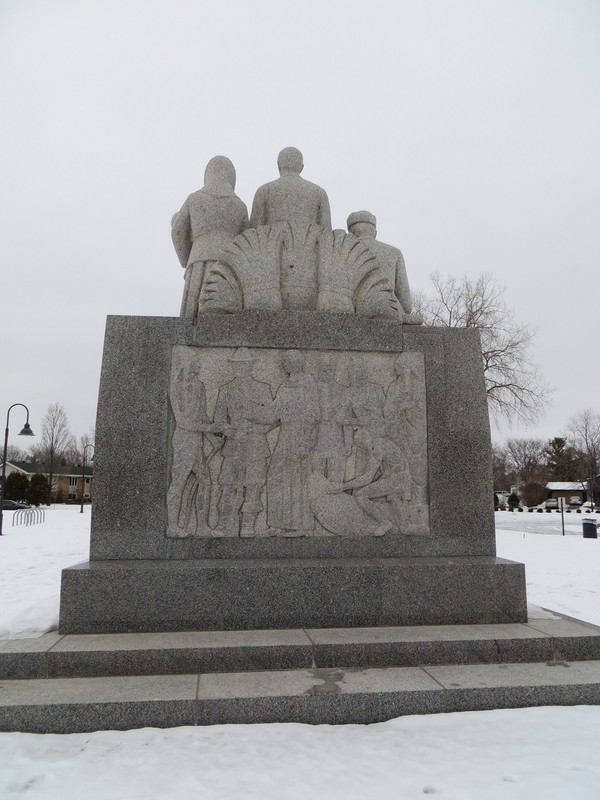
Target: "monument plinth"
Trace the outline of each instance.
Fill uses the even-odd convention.
[[[60,625],[61,633],[206,630],[521,622],[526,619],[524,566],[495,558],[490,432],[478,334],[472,330],[424,328],[413,310],[401,251],[376,241],[375,218],[368,212],[356,212],[349,217],[349,232],[332,231],[326,192],[301,178],[301,155],[291,147],[280,154],[280,179],[258,189],[249,222],[243,203],[234,194],[235,170],[223,156],[209,162],[204,188],[190,197],[173,220],[173,239],[186,275],[181,318],[108,317],[96,428],[95,481],[90,562],[63,571]]]

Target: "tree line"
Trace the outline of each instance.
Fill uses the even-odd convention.
[[[569,419],[566,434],[547,440],[532,438],[509,438],[504,444],[493,446],[493,473],[494,491],[506,490],[512,486],[516,487],[517,493],[524,504],[531,507],[542,503],[547,497],[546,483],[554,481],[579,483],[594,505],[600,501],[600,413],[590,409],[584,409]]]

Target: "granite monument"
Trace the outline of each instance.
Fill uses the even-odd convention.
[[[333,230],[326,190],[302,178],[303,157],[296,148],[284,148],[278,158],[280,177],[257,189],[250,217],[235,190],[235,168],[223,155],[208,161],[203,189],[190,195],[172,222],[173,243],[186,277],[180,318],[108,317],[98,410],[90,561],[63,572],[60,629],[64,633],[517,622],[526,619],[524,567],[496,558],[491,483],[491,445],[479,339],[475,330],[425,328],[413,310],[402,252],[376,239],[376,218],[368,211],[351,213],[347,231]]]

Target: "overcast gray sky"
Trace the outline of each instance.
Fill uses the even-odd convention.
[[[377,214],[380,239],[403,249],[413,290],[427,290],[432,271],[458,275],[491,272],[504,284],[518,320],[537,329],[534,358],[556,390],[548,413],[530,428],[503,428],[494,438],[510,435],[555,436],[565,429],[569,416],[584,407],[599,407],[600,255],[600,5],[598,0],[316,0],[220,0],[0,0],[0,293],[3,324],[0,415],[15,401],[28,404],[34,431],[51,401],[65,405],[74,434],[86,433],[94,422],[105,320],[108,314],[177,316],[183,287],[182,272],[170,240],[170,218],[190,192],[202,186],[205,163],[215,154],[229,155],[238,170],[237,194],[250,206],[257,186],[277,177],[276,158],[281,147],[294,144],[304,152],[306,178],[323,186],[329,194],[334,227],[344,227],[348,212],[364,207]],[[23,422],[18,408],[11,413],[11,443]]]

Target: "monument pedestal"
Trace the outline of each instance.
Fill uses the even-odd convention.
[[[60,633],[255,629],[524,622],[526,615],[524,566],[496,558],[491,482],[490,436],[478,336],[473,330],[424,328],[322,312],[248,312],[232,315],[201,316],[196,326],[181,319],[113,317],[108,319],[96,430],[95,481],[90,562],[63,571]],[[327,479],[325,493],[307,493],[305,504],[314,518],[311,531],[277,530],[269,522],[269,502],[280,475],[270,466],[282,447],[284,423],[282,411],[264,435],[268,439],[267,471],[252,537],[241,537],[242,505],[236,535],[225,535],[221,522],[227,479],[213,417],[232,376],[224,374],[238,347],[249,348],[254,365],[252,381],[268,387],[276,410],[286,377],[276,370],[290,348],[301,352],[304,360],[303,386],[315,384],[319,391],[318,357],[325,351],[336,370],[339,391],[352,394],[354,385],[344,367],[361,358],[371,387],[389,402],[397,358],[410,366],[408,400],[423,415],[422,443],[416,434],[410,452],[420,453],[420,462],[407,459],[405,473],[395,450],[382,452],[386,442],[361,455],[357,429],[369,427],[372,440],[380,436],[371,421],[361,422],[361,406],[355,402],[340,418],[354,429],[355,443],[349,451],[346,472],[361,473],[357,462],[380,463],[367,489],[388,476],[405,475],[419,486],[410,494],[394,483],[386,496],[361,498],[360,508],[373,509],[374,529],[381,532],[380,519],[390,519],[384,535],[366,535],[345,516],[343,524],[332,519],[330,497],[341,498],[344,514],[360,488],[341,493],[339,485]],[[203,450],[210,490],[201,505],[197,498],[182,530],[183,499],[172,515],[167,501],[177,456],[172,449],[177,425],[173,388],[181,371],[191,364],[206,393],[206,425],[196,436]],[[271,412],[269,403],[253,412],[252,422]],[[392,414],[381,420],[382,429],[396,431]],[[315,470],[303,474],[295,463],[292,468],[315,484]],[[231,417],[222,428],[232,435]]]
[[[64,570],[60,634],[88,633],[235,630],[253,629],[324,628],[423,625],[483,624],[526,621],[524,566],[492,557],[462,557],[453,559],[439,558],[342,559],[205,559],[181,561],[97,561]]]

